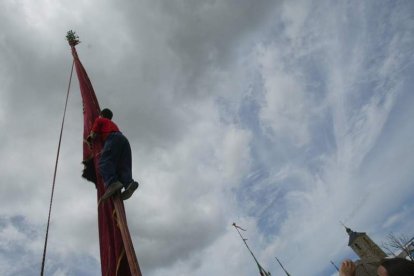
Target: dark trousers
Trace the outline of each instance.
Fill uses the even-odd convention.
[[[103,178],[106,187],[119,180],[125,187],[133,181],[132,176],[132,161],[131,150],[129,142],[125,136],[120,132],[115,132],[110,134],[107,138],[105,142],[99,162],[99,170]]]

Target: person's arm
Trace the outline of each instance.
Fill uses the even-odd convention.
[[[89,149],[92,149],[93,142],[96,137],[96,133],[92,131],[91,132],[87,137],[85,141],[86,144],[88,145]]]
[[[90,143],[92,143],[95,138],[96,138],[97,134],[93,131],[91,131],[86,140]]]
[[[91,150],[93,142],[94,141],[97,135],[97,133],[100,128],[101,123],[98,116],[93,125],[92,129],[90,133],[87,137],[86,140],[86,142]]]

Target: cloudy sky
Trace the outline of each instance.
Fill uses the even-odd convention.
[[[380,245],[390,232],[413,236],[414,192],[414,91],[414,2],[409,0],[293,1],[224,1],[142,0],[138,1],[22,0],[2,0],[0,4],[0,176],[0,275],[35,275],[39,273],[59,134],[72,59],[65,37],[67,30],[75,30],[83,42],[76,47],[103,107],[110,107],[115,112],[114,119],[132,144],[134,177],[141,183],[139,190],[125,203],[128,221],[141,269],[146,276],[181,275],[258,275],[257,268],[231,223],[235,222],[247,230],[244,234],[262,265],[274,275],[283,274],[274,257],[279,258],[292,275],[336,275],[331,260],[338,264],[345,258],[358,258],[347,246],[348,238],[340,221],[357,231],[366,232]],[[100,275],[96,198],[95,186],[81,178],[82,140],[82,108],[78,82],[74,77],[69,99],[56,184],[46,266],[47,275]]]

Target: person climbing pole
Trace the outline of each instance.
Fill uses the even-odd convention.
[[[103,178],[106,191],[101,200],[102,202],[123,189],[125,189],[121,194],[121,199],[124,200],[130,198],[139,185],[132,177],[132,159],[131,148],[128,140],[120,131],[117,125],[112,120],[113,114],[111,110],[106,108],[100,112],[100,116],[95,120],[91,131],[86,140],[89,147],[92,148],[94,139],[95,140],[99,135],[104,144],[100,159],[98,164],[99,170]]]

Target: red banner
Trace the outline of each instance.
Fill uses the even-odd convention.
[[[102,142],[97,139],[94,143],[93,150],[89,149],[85,141],[83,144],[83,162],[85,166],[84,171],[82,176],[88,180],[94,182],[97,188],[98,210],[99,238],[100,245],[101,267],[102,275],[108,276],[123,275],[131,275],[120,230],[118,226],[114,204],[112,199],[107,200],[99,204],[99,200],[105,191],[104,187],[104,183],[99,173],[98,166],[99,155],[103,146]],[[99,116],[100,110],[99,104],[94,90],[87,74],[79,59],[78,55],[76,51],[75,45],[71,45],[72,53],[79,82],[83,105],[84,122],[83,141],[88,136],[95,119]],[[123,202],[121,202],[123,210]]]

